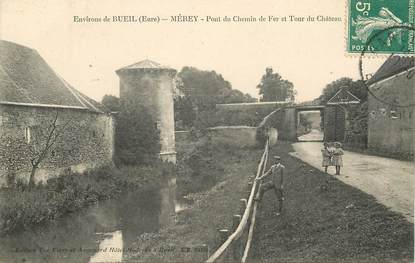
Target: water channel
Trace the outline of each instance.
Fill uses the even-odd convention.
[[[161,189],[149,191],[134,191],[123,194],[119,198],[100,202],[81,211],[69,215],[61,219],[42,227],[38,227],[33,230],[19,233],[11,236],[0,238],[0,262],[4,263],[23,262],[43,263],[48,262],[121,262],[124,254],[139,249],[138,245],[133,243],[141,234],[156,232],[174,222],[175,214],[189,205],[184,198],[176,198],[176,184],[175,179],[170,179],[164,183]]]

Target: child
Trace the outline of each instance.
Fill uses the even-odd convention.
[[[333,164],[336,168],[336,175],[340,175],[340,169],[342,165],[343,167],[342,156],[344,154],[342,148],[342,144],[338,142],[337,142],[334,144],[335,148],[333,152]]]
[[[328,143],[324,142],[324,149],[321,150],[323,159],[322,160],[322,165],[324,168],[326,173],[327,173],[328,167],[332,165],[331,163],[332,155],[331,151],[328,148]]]

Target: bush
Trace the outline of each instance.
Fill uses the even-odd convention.
[[[121,110],[116,119],[115,148],[115,152],[114,161],[117,166],[121,166],[126,165],[130,166],[139,165],[147,165],[151,164],[158,159],[160,150],[159,133],[156,122],[145,108],[132,102],[127,102],[121,103]]]
[[[213,186],[223,178],[224,165],[221,161],[222,157],[226,152],[225,147],[212,144],[207,136],[205,136],[195,145],[194,149],[180,157],[178,162],[179,164],[176,169],[177,183],[179,192],[184,195],[193,192],[197,192],[206,190]]]

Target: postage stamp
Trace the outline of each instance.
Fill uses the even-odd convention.
[[[350,53],[360,53],[365,50],[372,53],[387,54],[393,53],[400,54],[415,54],[414,41],[414,32],[415,17],[414,19],[415,0],[357,0],[348,0],[348,22],[347,51]]]

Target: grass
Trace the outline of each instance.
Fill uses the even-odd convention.
[[[406,221],[403,216],[393,212],[377,202],[373,197],[334,178],[304,163],[288,154],[292,149],[289,143],[278,143],[272,150],[272,154],[281,155],[288,172],[284,186],[286,198],[283,214],[279,217],[275,217],[272,213],[276,210],[272,193],[268,193],[264,196],[264,200],[261,204],[257,220],[252,258],[252,262],[413,262],[414,244],[414,225]],[[321,187],[325,185],[329,185],[327,190]]]
[[[166,176],[173,171],[172,166],[165,164],[160,164],[156,166],[128,167],[117,168],[113,167],[105,167],[83,174],[66,174],[60,177],[51,179],[44,185],[39,185],[31,189],[27,188],[20,184],[8,189],[3,189],[0,193],[0,235],[11,234],[45,224],[62,217],[67,214],[77,211],[100,200],[110,199],[129,189],[152,188],[158,187],[160,176]]]
[[[223,171],[216,175],[212,174],[220,171],[210,170],[206,172],[218,178],[218,183],[212,187],[200,192],[192,192],[186,197],[194,201],[193,206],[186,210],[184,210],[177,215],[176,224],[161,230],[157,233],[145,234],[139,237],[133,246],[142,248],[141,252],[137,253],[130,253],[125,256],[124,261],[155,262],[201,262],[207,259],[207,255],[206,251],[199,251],[202,245],[206,244],[211,254],[221,243],[218,230],[224,228],[231,229],[233,215],[239,213],[239,199],[248,197],[247,191],[248,189],[247,184],[248,176],[255,174],[259,160],[263,151],[262,149],[240,149],[224,146],[212,146],[215,150],[212,154],[212,165],[224,167]]]

